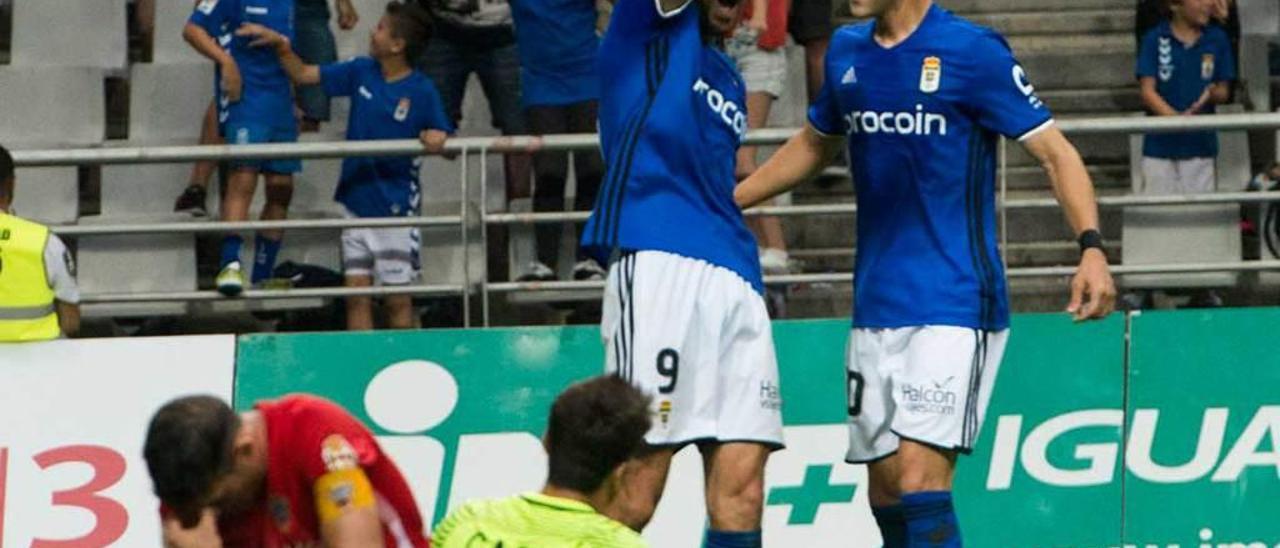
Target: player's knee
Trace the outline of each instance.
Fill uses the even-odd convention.
[[[751,479],[708,493],[707,507],[714,527],[737,530],[753,528],[759,521],[763,506],[763,478],[751,478]]]

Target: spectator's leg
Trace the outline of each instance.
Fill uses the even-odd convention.
[[[241,166],[234,170],[228,182],[226,192],[223,196],[220,215],[221,221],[232,222],[247,221],[249,208],[255,191],[258,175],[257,167]],[[220,268],[224,268],[231,263],[240,261],[240,252],[243,241],[240,235],[234,234],[228,234],[223,238]]]
[[[261,220],[286,220],[293,193],[293,175],[286,173],[271,173],[266,175],[266,202],[261,215]],[[255,284],[271,278],[283,237],[283,230],[268,230],[259,232],[255,241],[254,267],[251,280]]]
[[[412,329],[417,327],[416,319],[413,313],[412,298],[410,295],[389,295],[384,298],[384,304],[387,309],[387,320],[389,329]]]
[[[786,57],[781,50],[765,50],[753,45],[734,49],[735,58],[743,75],[747,90],[747,129],[757,129],[766,127],[773,102],[783,91],[782,84],[786,74]],[[748,225],[756,236],[761,248],[761,265],[766,273],[777,274],[788,272],[789,259],[779,217],[748,217]],[[753,174],[758,167],[757,146],[743,146],[738,151],[736,174],[739,181]],[[765,205],[773,205],[771,201]]]
[[[347,296],[345,301],[347,329],[353,331],[365,331],[374,329],[372,311],[372,298],[368,296]],[[368,275],[356,275],[346,274],[344,285],[349,288],[363,288],[372,286],[372,278]]]
[[[788,20],[789,31],[796,43],[802,45],[805,51],[807,93],[810,104],[814,101],[823,84],[824,76],[824,60],[832,29],[832,3],[827,0],[794,0],[791,5],[791,9]]]
[[[535,212],[562,212],[564,208],[565,185],[568,174],[567,153],[558,151],[545,151],[534,154],[534,165],[536,177],[534,191],[533,208]],[[567,107],[554,106],[539,106],[526,109],[527,121],[532,134],[537,135],[551,135],[568,133],[569,123]],[[559,224],[544,224],[537,224],[535,229],[538,261],[555,271],[558,260],[561,237],[563,226]]]
[[[779,250],[782,254],[786,254],[786,244],[779,217],[774,216],[748,218],[748,223],[756,234],[761,246],[767,250]],[[764,92],[752,92],[747,94],[748,126],[751,130],[765,127],[774,98],[771,94]],[[758,167],[757,159],[758,147],[752,146],[745,146],[740,148],[738,155],[738,175],[740,181],[756,171]],[[772,200],[765,205],[773,205]]]
[[[442,38],[435,37],[430,42],[419,63],[419,67],[433,82],[439,92],[447,114],[456,126],[461,122],[461,109],[467,81],[473,70],[464,56],[464,49]]]
[[[174,212],[190,212],[199,216],[206,215],[206,206],[208,186],[210,181],[218,166],[217,161],[196,161],[192,169],[187,187],[175,202]],[[199,144],[204,145],[215,145],[224,143],[219,133],[217,116],[216,99],[211,100],[202,120]]]
[[[525,135],[529,133],[520,103],[521,94],[520,69],[517,46],[513,44],[490,50],[477,65],[477,72],[489,104],[495,127],[505,135]],[[510,154],[505,157],[506,176],[508,200],[531,197],[530,179],[531,154]]]
[[[329,22],[327,12],[321,12],[315,15],[304,15],[300,13],[296,20],[295,31],[294,50],[305,63],[316,65],[325,65],[337,61],[337,52],[336,43]],[[300,86],[297,90],[297,102],[303,113],[302,132],[317,132],[320,123],[330,121],[330,102],[328,97],[319,86]]]
[[[808,41],[802,44],[805,52],[807,96],[810,104],[816,99],[824,83],[824,62],[829,43],[829,37],[823,37]]]
[[[593,209],[605,171],[602,158],[598,146],[589,149],[575,151],[573,156],[576,185],[574,204],[574,209],[578,211],[588,211]],[[569,106],[569,133],[594,134],[597,130],[598,101],[590,100]],[[583,268],[575,268],[575,279],[603,278],[605,272],[601,266],[591,261],[586,264],[581,263],[590,259],[581,249],[579,243],[582,224],[575,224],[575,246],[578,261]]]

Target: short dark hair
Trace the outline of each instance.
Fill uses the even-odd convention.
[[[14,161],[8,150],[0,144],[0,199],[5,198],[10,198],[15,175],[15,170]]]
[[[201,395],[178,398],[164,405],[151,419],[144,445],[144,455],[157,497],[186,523],[200,508],[214,481],[221,475],[233,469],[233,442],[241,423],[240,418],[227,403],[214,396]]]
[[[551,408],[545,441],[549,455],[548,483],[583,493],[595,492],[616,468],[639,453],[646,447],[644,437],[651,425],[650,398],[615,375],[598,377],[572,385],[558,396]]]
[[[406,57],[411,63],[415,63],[422,55],[431,39],[433,32],[433,21],[431,15],[416,3],[404,3],[394,0],[387,4],[385,12],[389,19],[391,32],[394,37],[405,41],[406,47],[405,51]]]

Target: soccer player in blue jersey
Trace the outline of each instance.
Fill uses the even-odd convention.
[[[733,200],[735,154],[746,130],[745,85],[733,64],[718,47],[733,22],[733,0],[618,0],[600,50],[600,135],[608,172],[581,240],[587,252],[610,265],[603,308],[602,335],[607,348],[607,367],[651,395],[657,419],[646,438],[652,447],[639,465],[637,487],[624,494],[611,515],[638,530],[648,522],[660,497],[673,454],[687,445],[697,445],[703,455],[709,525],[705,546],[760,546],[764,466],[771,451],[782,447],[781,403],[776,363],[756,244]]]
[[[297,123],[293,115],[292,85],[273,52],[253,49],[243,37],[234,37],[229,33],[244,23],[260,24],[286,36],[293,35],[294,0],[200,0],[184,30],[184,38],[200,53],[217,63],[221,130],[225,140],[232,144],[284,143],[297,141]],[[232,172],[222,199],[221,219],[225,221],[246,221],[259,174],[264,175],[266,200],[261,219],[280,220],[286,218],[293,191],[293,175],[302,168],[297,160],[254,161],[232,161]],[[228,296],[240,295],[244,285],[240,254],[243,241],[239,235],[229,234],[223,238],[219,273],[215,281],[218,291]],[[258,283],[270,278],[283,234],[281,230],[260,232],[256,237],[252,281]]]
[[[808,127],[792,138],[770,161],[735,190],[735,200],[746,208],[793,187],[826,166],[846,142],[858,201],[854,318],[848,357],[850,462],[870,464],[870,502],[887,547],[960,546],[960,535],[950,495],[956,455],[970,452],[975,443],[1008,337],[1009,313],[1004,274],[996,243],[994,205],[995,148],[998,134],[1015,139],[1043,165],[1083,251],[1067,308],[1076,320],[1105,317],[1112,309],[1116,291],[1101,244],[1093,186],[1077,151],[1062,134],[1003,39],[997,33],[965,21],[927,0],[850,0],[854,15],[874,19],[867,23],[843,27],[834,34],[826,59],[824,88],[809,110]]]
[[[261,25],[244,25],[235,34],[252,39],[252,45],[274,49],[293,81],[300,85],[319,85],[328,96],[351,96],[347,140],[400,139],[420,138],[429,153],[441,153],[448,135],[454,131],[432,80],[413,68],[409,60],[417,58],[430,40],[431,28],[430,14],[416,5],[392,1],[371,36],[369,56],[322,66],[305,64],[293,51],[287,38]],[[400,157],[346,158],[335,197],[353,217],[418,216],[420,203],[419,172],[421,158]],[[420,274],[420,236],[417,227],[361,228],[343,230],[342,241],[344,273],[347,287],[366,287],[376,283],[383,285],[405,285],[416,282]],[[388,327],[401,329],[415,327],[410,295],[387,296]],[[372,306],[370,297],[347,298],[347,321],[349,330],[373,329]]]

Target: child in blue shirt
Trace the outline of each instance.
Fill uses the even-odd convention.
[[[306,64],[296,55],[285,37],[262,26],[246,25],[235,34],[252,38],[255,46],[274,48],[291,79],[299,85],[319,85],[328,96],[350,96],[352,100],[347,140],[367,140],[420,138],[427,153],[441,153],[448,135],[454,131],[439,94],[429,77],[413,69],[409,59],[416,59],[430,38],[430,16],[416,5],[391,2],[371,37],[369,56],[322,66]],[[352,217],[390,217],[418,215],[421,198],[419,184],[420,157],[379,157],[375,158],[346,158],[335,197]],[[420,239],[417,227],[345,229],[342,237],[344,273],[347,287],[366,287],[377,283],[383,285],[405,285],[417,282],[420,269]],[[410,295],[387,296],[388,327],[401,329],[415,327]],[[347,298],[348,328],[355,330],[373,329],[371,298],[367,297]]]

